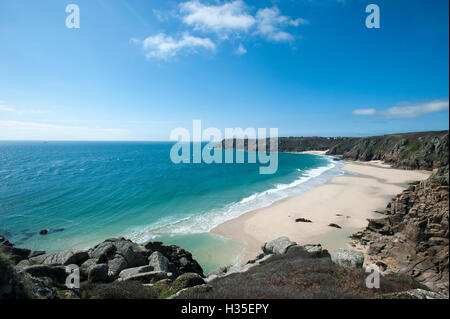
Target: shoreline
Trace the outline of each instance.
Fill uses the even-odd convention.
[[[242,242],[245,246],[242,256],[241,263],[255,258],[260,252],[260,248],[263,243],[284,236],[302,245],[319,243],[330,252],[338,248],[347,246],[351,240],[349,236],[356,232],[364,229],[368,225],[367,218],[376,218],[380,216],[376,211],[384,209],[391,198],[407,188],[407,183],[426,179],[433,173],[429,171],[392,169],[386,164],[375,162],[362,163],[353,161],[344,161],[344,166],[340,169],[349,174],[342,176],[336,176],[324,184],[300,194],[283,199],[263,208],[254,210],[243,214],[236,218],[225,222],[213,228],[210,233]],[[323,155],[325,151],[311,151],[306,154]],[[295,222],[299,217],[312,222]],[[329,224],[338,224],[341,228],[330,227]]]

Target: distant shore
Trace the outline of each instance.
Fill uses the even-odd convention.
[[[219,225],[211,230],[211,233],[240,241],[246,244],[245,252],[242,259],[243,263],[259,254],[261,244],[281,236],[286,236],[300,244],[319,243],[325,248],[331,251],[341,247],[345,247],[350,241],[349,236],[367,226],[367,218],[375,218],[380,216],[375,212],[385,208],[390,198],[404,190],[409,182],[427,179],[432,172],[393,169],[381,163],[376,162],[370,163],[346,162],[341,170],[349,174],[335,177],[329,182],[299,195],[287,198],[264,208],[252,211]],[[307,153],[317,155],[323,155],[326,151],[312,151]],[[312,222],[297,221],[301,218]],[[331,224],[337,225],[342,228],[328,226]]]

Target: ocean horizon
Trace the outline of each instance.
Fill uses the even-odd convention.
[[[176,244],[190,251],[207,272],[226,265],[238,262],[244,247],[242,243],[208,233],[211,229],[220,224],[250,211],[268,206],[287,197],[299,194],[328,181],[334,176],[342,174],[339,162],[334,161],[332,157],[306,154],[279,153],[279,170],[273,175],[259,175],[259,164],[246,163],[242,164],[173,164],[170,159],[170,150],[174,142],[93,142],[56,141],[40,142],[26,141],[18,142],[0,142],[0,234],[5,236],[19,247],[54,252],[70,248],[87,248],[107,238],[123,236],[139,243],[150,241],[162,241],[166,244]],[[230,150],[216,150],[224,156],[226,152],[237,152]],[[41,229],[49,230],[47,235],[38,234]]]

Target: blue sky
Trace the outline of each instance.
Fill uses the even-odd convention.
[[[361,136],[400,132],[448,129],[449,43],[448,0],[388,0],[254,0],[215,1],[211,0],[176,1],[168,0],[68,0],[0,0],[0,139],[87,140],[168,140],[171,130],[177,127],[192,128],[192,120],[202,120],[203,127],[279,128],[279,135]],[[365,7],[372,2],[380,7],[381,29],[367,29]],[[80,9],[80,29],[66,29],[66,5],[76,3]]]

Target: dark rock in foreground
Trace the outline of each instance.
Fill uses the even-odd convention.
[[[6,254],[2,245],[0,251],[0,298],[41,298],[50,299],[63,298],[68,299],[83,298],[128,299],[185,298],[358,298],[395,298],[395,294],[418,288],[426,289],[410,277],[393,275],[381,277],[380,289],[370,289],[365,286],[366,273],[361,268],[363,262],[358,259],[360,252],[346,250],[344,254],[334,254],[332,259],[329,253],[318,244],[312,244],[301,246],[285,237],[263,244],[263,254],[243,266],[223,267],[204,278],[203,271],[190,253],[176,246],[166,246],[159,242],[148,243],[144,247],[123,238],[109,239],[87,251],[68,250],[54,254],[46,254],[22,260],[16,266],[13,259],[5,259]],[[66,266],[69,261],[80,265],[81,285],[80,289],[65,287],[66,276],[71,272],[70,267]]]

